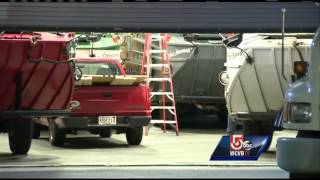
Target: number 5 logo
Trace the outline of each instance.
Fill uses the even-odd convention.
[[[230,150],[238,151],[242,149],[243,148],[244,136],[242,135],[232,135],[231,133],[230,138]]]

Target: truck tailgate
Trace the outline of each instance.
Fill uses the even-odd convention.
[[[149,94],[149,90],[146,86],[142,85],[138,85],[134,86],[104,86],[82,87],[77,87],[74,96],[74,100],[79,101],[81,106],[73,111],[73,116],[99,116],[103,115],[122,116],[151,116],[150,109]]]

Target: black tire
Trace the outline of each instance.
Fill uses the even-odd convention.
[[[243,131],[244,135],[256,135],[260,134],[259,130],[259,126],[257,122],[253,122],[249,121],[251,122],[244,122],[243,125]]]
[[[245,122],[243,125],[243,131],[244,135],[263,135],[270,136],[270,138],[267,144],[265,150],[264,148],[264,152],[268,151],[272,142],[274,129],[273,127],[273,123],[272,121],[268,122],[255,122],[249,121],[251,122]]]
[[[55,125],[54,119],[50,119],[48,120],[49,122],[49,143],[50,141],[51,145],[56,146],[62,146],[64,145],[65,137],[65,133],[64,129],[59,129],[56,124]]]
[[[37,124],[33,122],[32,125],[33,123],[33,127],[32,138],[35,139],[39,139],[40,135],[40,126]]]
[[[17,119],[12,122],[12,126],[9,131],[8,133],[9,143],[10,149],[13,154],[27,154],[30,148],[32,140],[32,120],[30,119],[24,119],[20,118],[22,119]]]
[[[92,128],[94,129],[88,129],[88,133],[89,132],[92,134],[96,135],[100,133],[100,130],[96,128]]]
[[[218,113],[219,123],[219,125],[220,127],[226,129],[228,125],[228,112],[226,108],[221,109]]]
[[[320,174],[301,174],[293,173],[289,173],[289,179],[301,179],[301,178],[305,179],[305,178],[309,179],[309,178],[313,179],[313,178],[315,179],[319,177],[320,175]]]
[[[131,127],[127,129],[126,134],[126,138],[129,145],[139,145],[141,143],[143,135],[143,127],[137,127],[133,128]]]
[[[110,138],[112,134],[111,129],[105,129],[101,130],[101,132],[99,134],[101,138]]]

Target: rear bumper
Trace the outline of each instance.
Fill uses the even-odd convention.
[[[68,116],[71,114],[71,110],[12,110],[10,111],[0,111],[0,117],[9,118],[25,118],[42,117],[49,117],[64,116]]]
[[[177,103],[191,103],[196,102],[202,104],[200,103],[209,104],[226,104],[226,102],[225,98],[222,93],[222,95],[220,96],[205,96],[201,95],[195,96],[191,96],[179,95],[175,96],[175,99]]]
[[[312,174],[316,173],[316,174],[320,173],[320,139],[312,138],[279,138],[277,141],[277,162],[279,167],[291,173],[304,173],[304,174],[308,173]]]
[[[235,119],[239,121],[254,121],[252,120],[259,121],[273,121],[276,116],[276,112],[238,112],[236,113],[232,113],[228,116],[230,116],[230,118]]]
[[[59,128],[76,128],[81,129],[96,128],[100,128],[111,127],[109,128],[116,127],[131,127],[146,126],[150,123],[151,119],[151,116],[117,116],[117,121],[116,125],[99,125],[98,122],[98,118],[99,117],[95,116],[87,117],[68,117],[60,119],[60,118],[55,120],[55,121]]]

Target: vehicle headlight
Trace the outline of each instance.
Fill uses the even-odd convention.
[[[291,105],[290,103],[289,113],[290,111],[289,120],[289,121],[299,123],[305,123],[310,122],[312,113],[311,109],[311,105],[308,103],[292,103]]]

